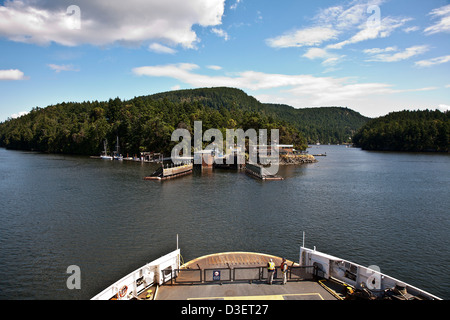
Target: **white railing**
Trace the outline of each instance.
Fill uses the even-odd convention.
[[[169,280],[170,280],[171,274],[164,274],[162,270],[169,269],[180,269],[180,250],[178,249],[170,253],[153,261],[138,269],[119,280],[92,298],[91,300],[109,300],[113,298],[120,300],[129,300],[135,297],[147,288],[153,285],[160,285]]]

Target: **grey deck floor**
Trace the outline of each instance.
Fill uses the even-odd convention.
[[[264,283],[240,283],[212,284],[184,285],[164,285],[158,288],[157,300],[193,300],[197,299],[204,300],[335,300],[337,299],[316,282],[310,281],[300,281],[298,282],[289,282],[283,286],[280,282],[275,282],[271,285]]]

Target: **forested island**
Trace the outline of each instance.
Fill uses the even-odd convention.
[[[450,115],[448,111],[447,112],[424,110],[426,111],[410,111],[392,112],[385,116],[370,120],[354,135],[353,140],[354,145],[365,150],[398,151],[421,152],[449,152],[450,138]]]
[[[13,149],[26,150],[34,150],[42,152],[87,155],[98,155],[103,151],[104,141],[108,141],[108,150],[113,150],[118,136],[121,153],[133,155],[146,151],[160,152],[169,154],[176,142],[171,141],[172,132],[178,128],[186,128],[193,134],[194,121],[202,121],[203,129],[216,128],[222,131],[224,138],[226,129],[268,129],[279,129],[280,143],[293,145],[298,150],[305,150],[308,143],[348,143],[352,134],[369,119],[350,109],[337,107],[297,109],[284,105],[263,104],[241,90],[232,88],[204,88],[200,89],[180,90],[133,98],[129,100],[113,99],[105,101],[65,102],[43,108],[35,107],[26,115],[0,123],[0,146]]]

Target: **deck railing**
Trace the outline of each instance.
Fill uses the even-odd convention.
[[[244,282],[263,281],[267,280],[268,276],[267,266],[256,266],[254,267],[213,268],[203,269],[168,269],[164,270],[164,273],[171,273],[170,282],[171,285],[182,284],[193,284],[216,283]],[[320,276],[320,270],[315,266],[289,266],[287,272],[287,281],[295,281],[312,280]],[[281,280],[283,276],[279,267],[276,267],[274,278],[276,280]]]

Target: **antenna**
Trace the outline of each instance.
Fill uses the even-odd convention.
[[[303,242],[302,247],[305,247],[305,233],[303,230]]]

